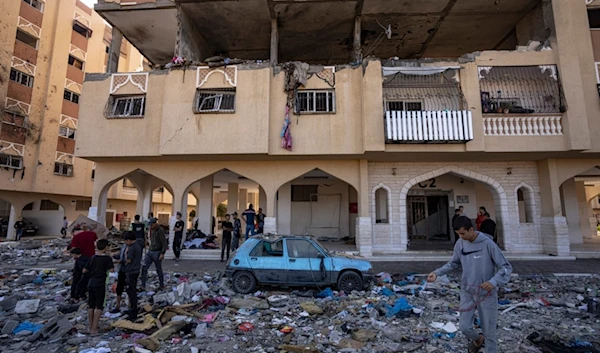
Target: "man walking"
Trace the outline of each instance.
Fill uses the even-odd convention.
[[[229,260],[230,251],[232,239],[233,224],[230,221],[230,216],[228,213],[225,217],[225,221],[222,222],[223,235],[221,247],[221,262],[225,262],[224,261],[225,248],[227,248],[227,260]]]
[[[68,222],[66,215],[63,219],[63,223],[62,225],[61,232],[62,238],[65,238],[67,234]]]
[[[174,232],[175,232],[173,244],[173,252],[175,256],[174,261],[178,262],[180,257],[183,234],[184,222],[182,219],[182,215],[181,212],[177,212],[176,216],[177,220],[174,226]]]
[[[142,270],[142,276],[141,280],[143,289],[145,290],[149,266],[154,263],[157,271],[159,282],[159,290],[164,290],[164,277],[162,267],[162,261],[168,248],[168,243],[165,236],[164,230],[157,224],[155,220],[151,219],[150,222],[150,242],[149,249],[145,256],[144,263]]]
[[[21,238],[24,230],[25,225],[22,217],[19,217],[17,221],[16,223],[15,221],[14,227],[16,230],[16,241],[20,241]]]
[[[263,234],[264,230],[264,222],[266,215],[263,213],[262,208],[259,208],[256,216],[258,227],[258,234]]]
[[[234,221],[233,224],[233,234],[231,248],[231,252],[235,252],[239,246],[239,243],[241,235],[241,222],[239,218],[238,217],[238,213],[234,211],[233,216]]]
[[[468,352],[476,353],[485,345],[485,353],[498,353],[496,336],[497,332],[498,301],[497,294],[498,288],[508,283],[512,270],[511,264],[507,261],[499,248],[487,235],[474,230],[472,222],[469,218],[462,216],[455,220],[453,227],[461,238],[455,245],[452,259],[447,264],[431,273],[427,277],[427,282],[434,282],[438,277],[462,266],[462,276],[460,288],[460,329],[470,342]],[[475,310],[477,310],[481,324],[482,335],[473,327]]]
[[[254,209],[252,204],[250,204],[248,208],[242,214],[242,218],[246,224],[246,228],[245,237],[246,241],[248,239],[250,234],[255,236],[255,223],[256,213]]]

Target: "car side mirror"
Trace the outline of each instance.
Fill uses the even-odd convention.
[[[324,259],[326,257],[321,253],[319,253],[317,257],[321,259]]]

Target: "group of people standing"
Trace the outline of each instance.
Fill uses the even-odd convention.
[[[229,260],[230,252],[235,252],[239,246],[242,225],[237,212],[233,212],[233,222],[231,222],[231,214],[225,214],[225,219],[222,223],[222,231],[223,229],[221,248],[221,262]],[[259,208],[257,213],[251,203],[248,208],[242,214],[242,218],[246,224],[245,235],[246,241],[250,235],[263,234],[264,228],[264,221],[266,217],[261,208]]]
[[[475,221],[476,226],[476,230],[489,236],[497,243],[496,224],[491,218],[485,207],[481,206],[483,207],[479,207],[478,214]],[[464,208],[462,205],[455,209],[455,214],[452,219],[452,223],[459,217],[464,216]],[[460,237],[456,233],[455,244]]]

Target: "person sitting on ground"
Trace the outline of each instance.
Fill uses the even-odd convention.
[[[98,333],[98,324],[104,308],[106,293],[106,287],[108,272],[114,272],[114,267],[113,262],[110,256],[106,254],[109,243],[107,239],[99,239],[96,245],[98,250],[97,254],[91,257],[85,267],[82,273],[89,273],[89,277],[88,288],[89,292],[88,307],[89,333],[94,335]]]
[[[468,353],[477,353],[485,345],[485,353],[498,353],[497,344],[498,288],[504,286],[510,279],[512,271],[512,266],[506,259],[498,246],[485,234],[474,230],[471,220],[467,217],[461,216],[455,220],[453,227],[460,236],[460,240],[455,244],[452,259],[442,267],[429,274],[427,278],[427,282],[433,282],[439,277],[462,266],[462,276],[460,290],[459,322],[461,331],[470,342]],[[473,326],[475,311],[477,310],[481,323],[482,335]]]
[[[71,286],[71,302],[78,302],[79,300],[86,299],[87,284],[88,284],[89,277],[88,273],[84,274],[83,271],[89,259],[87,256],[83,255],[80,248],[74,248],[69,251],[74,258],[73,276]]]
[[[484,212],[484,219],[480,227],[480,232],[487,234],[491,237],[492,237],[495,243],[497,243],[496,228],[496,223],[491,219],[490,218],[490,214],[486,212],[485,214]]]

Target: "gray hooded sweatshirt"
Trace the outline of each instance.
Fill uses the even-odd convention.
[[[512,266],[506,259],[499,248],[490,237],[480,232],[476,232],[477,236],[475,240],[471,242],[460,239],[455,243],[452,260],[440,268],[434,271],[435,275],[441,276],[462,266],[462,271],[461,290],[469,292],[469,288],[476,287],[486,282],[490,282],[497,290],[499,286],[503,286],[509,281],[512,270]]]

